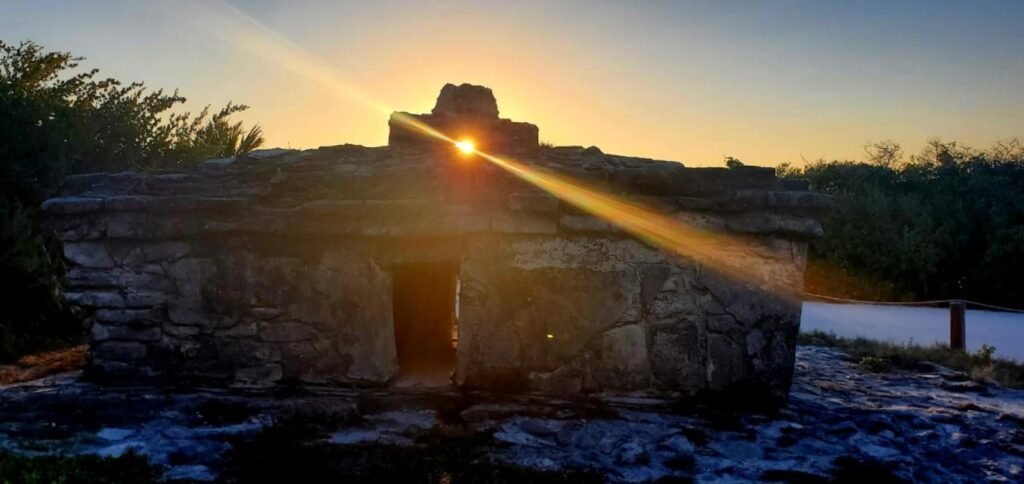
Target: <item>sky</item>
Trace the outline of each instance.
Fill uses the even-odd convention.
[[[25,40],[85,57],[85,66],[99,68],[103,75],[167,90],[180,89],[192,111],[233,101],[251,106],[239,119],[263,126],[268,146],[308,148],[346,143],[374,146],[386,144],[389,111],[428,112],[445,82],[483,84],[494,90],[502,117],[538,124],[541,140],[558,145],[596,145],[610,153],[678,160],[690,166],[721,166],[728,155],[759,166],[818,159],[864,159],[864,145],[891,138],[913,154],[933,137],[984,147],[1024,132],[1024,1],[709,1],[705,2],[403,1],[120,1],[0,0],[0,40],[10,43]]]

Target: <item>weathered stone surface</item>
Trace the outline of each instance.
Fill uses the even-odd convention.
[[[64,197],[62,198],[55,198],[47,200],[42,204],[42,210],[48,213],[59,214],[78,214],[100,210],[104,205],[104,200],[101,198],[77,197]]]
[[[138,265],[155,262],[174,261],[184,256],[192,249],[188,244],[181,242],[171,241],[169,242],[160,242],[149,244],[141,244],[134,246],[125,258],[122,263],[128,265]]]
[[[73,263],[84,267],[97,268],[109,268],[114,267],[115,263],[109,253],[106,245],[101,242],[72,242],[64,244],[64,256]]]
[[[295,322],[269,322],[271,323],[261,323],[260,336],[264,341],[273,342],[292,342],[310,339],[316,334],[315,329],[307,324]]]
[[[92,351],[96,358],[121,362],[134,362],[142,360],[147,355],[146,346],[141,343],[135,342],[107,341],[95,345]]]
[[[569,232],[614,232],[620,230],[610,223],[599,218],[590,216],[570,215],[563,215],[558,221],[559,229]]]
[[[745,375],[745,359],[743,353],[744,348],[732,341],[727,335],[712,334],[707,336],[707,373],[707,385],[712,390],[727,390],[731,385],[744,379]]]
[[[646,332],[641,324],[630,324],[605,331],[600,336],[600,343],[585,357],[584,388],[592,391],[613,390],[622,390],[633,391],[646,389],[650,386],[651,372]]]
[[[539,212],[555,212],[559,210],[560,203],[558,199],[551,195],[543,193],[514,193],[509,196],[508,205],[510,209],[516,211]]]
[[[151,342],[160,340],[162,333],[158,327],[136,328],[122,326],[110,325],[97,322],[92,325],[91,332],[93,340],[98,341],[103,341],[108,339],[117,340],[127,340],[145,342]]]
[[[96,312],[95,316],[97,321],[118,325],[125,325],[129,324],[136,325],[150,325],[164,321],[165,317],[161,311],[150,309],[101,309]]]
[[[557,232],[557,225],[555,221],[549,218],[538,215],[509,213],[502,213],[494,216],[491,221],[491,227],[493,231],[499,233],[522,234],[553,234]]]
[[[495,97],[489,88],[467,84],[456,85],[447,83],[442,89],[431,114],[438,115],[469,115],[493,118],[497,118],[499,114]]]
[[[245,368],[239,368],[235,373],[235,382],[242,385],[262,387],[263,386],[271,386],[283,377],[283,372],[280,364],[266,364],[264,365]]]
[[[705,347],[702,343],[704,338],[695,321],[684,319],[679,321],[673,320],[666,320],[654,323],[650,327],[650,363],[655,385],[659,388],[668,390],[673,389],[691,394],[697,393],[704,388],[706,377],[705,373],[706,357]]]
[[[102,291],[88,291],[84,292],[68,292],[64,294],[67,301],[73,304],[89,307],[125,307],[125,302],[124,297],[117,293]]]

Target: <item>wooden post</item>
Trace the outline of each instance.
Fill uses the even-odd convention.
[[[965,329],[965,302],[957,300],[950,303],[950,349],[958,351],[965,351],[966,346]]]

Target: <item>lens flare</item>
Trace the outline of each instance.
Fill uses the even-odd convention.
[[[579,181],[518,161],[501,157],[478,150],[470,140],[456,140],[415,118],[393,110],[364,91],[346,82],[340,72],[325,61],[225,2],[197,3],[190,17],[193,26],[242,50],[288,70],[314,83],[327,87],[340,99],[353,100],[381,112],[390,112],[393,120],[425,135],[452,144],[465,155],[475,154],[519,178],[584,211],[599,218],[648,243],[674,254],[692,259],[702,266],[707,266],[724,275],[754,284],[783,298],[799,300],[796,295],[800,289],[791,283],[766,280],[764,275],[755,268],[744,266],[734,254],[764,249],[749,239],[706,230],[686,221],[663,215],[646,208],[587,187]]]
[[[471,154],[475,152],[475,145],[473,141],[467,139],[463,139],[455,143],[456,148],[463,154],[467,155]]]

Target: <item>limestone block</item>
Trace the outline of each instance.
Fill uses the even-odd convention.
[[[557,224],[553,219],[539,215],[520,213],[498,213],[493,216],[491,223],[491,227],[494,232],[501,233],[532,234],[553,234],[557,232]]]
[[[437,99],[435,106],[431,113],[435,115],[470,115],[491,118],[496,118],[499,114],[495,97],[490,89],[486,87],[467,84],[456,85],[447,83],[442,89]]]
[[[147,351],[145,344],[137,342],[107,341],[96,345],[91,348],[91,352],[97,359],[124,362],[136,362],[142,360],[146,357]]]
[[[703,336],[696,321],[692,319],[681,319],[679,320],[668,320],[652,323],[649,330],[652,334],[650,352],[651,369],[655,385],[661,388],[694,394],[704,387],[705,377],[705,354],[702,344]]]
[[[551,195],[544,193],[528,193],[517,192],[509,195],[508,202],[508,208],[514,211],[535,212],[544,212],[549,213],[559,211],[559,199]]]
[[[260,337],[263,341],[272,342],[293,342],[307,340],[313,338],[317,331],[310,325],[298,322],[280,321],[282,322],[271,322],[261,323],[260,328]]]
[[[164,303],[168,300],[168,296],[166,293],[157,291],[139,291],[129,290],[124,293],[126,307],[149,307],[159,305]]]
[[[617,227],[597,217],[582,215],[562,215],[558,221],[558,226],[560,230],[568,232],[577,232],[612,233],[621,231]]]
[[[541,268],[528,270],[505,266],[494,260],[465,260],[462,265],[462,290],[459,352],[460,380],[472,385],[488,385],[490,376],[500,373],[506,377],[517,373],[525,380],[529,372],[551,372],[575,359],[591,340],[614,325],[640,319],[640,281],[635,271],[604,272],[581,269]]]
[[[180,326],[169,322],[162,325],[163,333],[169,336],[180,338],[187,338],[195,336],[199,334],[201,330],[195,326]]]
[[[244,368],[240,368],[235,371],[235,383],[244,386],[265,387],[272,386],[283,377],[283,372],[280,364],[266,364],[262,365]]]
[[[229,328],[223,329],[219,329],[214,333],[219,337],[238,338],[256,337],[259,333],[259,327],[257,323],[253,322],[243,322]]]
[[[161,311],[154,309],[101,309],[96,312],[95,317],[97,321],[111,325],[118,325],[122,326],[129,325],[139,327],[150,326],[161,323],[166,319]]]
[[[102,242],[85,241],[83,242],[69,242],[64,244],[64,256],[73,263],[84,267],[95,268],[110,268],[115,266],[115,262],[110,255],[106,245]]]
[[[586,359],[584,389],[599,390],[613,389],[632,391],[646,389],[651,384],[651,370],[648,352],[646,332],[641,324],[630,324],[605,331],[601,336],[599,345]]]
[[[93,341],[116,340],[125,340],[145,342],[151,342],[160,341],[162,334],[160,328],[156,327],[150,327],[140,328],[117,325],[108,325],[97,322],[92,325],[91,334]]]
[[[96,211],[101,209],[104,203],[102,198],[79,197],[76,196],[72,197],[67,197],[55,198],[47,200],[41,205],[44,212],[55,214],[78,214]]]
[[[119,308],[125,306],[125,299],[119,294],[114,292],[100,291],[85,291],[81,292],[68,292],[64,294],[66,300],[71,303],[81,306],[90,307],[104,307]]]
[[[735,383],[741,381],[746,377],[745,368],[744,348],[739,346],[726,336],[717,334],[710,334],[707,338],[707,373],[707,386],[712,390],[725,390]]]
[[[189,244],[183,242],[169,241],[167,242],[145,243],[140,243],[133,246],[130,250],[127,256],[123,259],[122,263],[126,265],[138,265],[156,262],[173,261],[178,259],[188,254],[191,248]]]
[[[232,367],[242,367],[258,365],[267,362],[276,362],[281,360],[282,353],[278,346],[257,341],[239,339],[219,338],[214,340],[214,346],[218,360]]]

